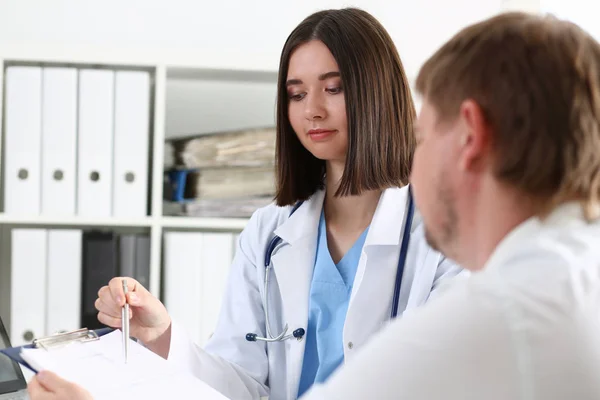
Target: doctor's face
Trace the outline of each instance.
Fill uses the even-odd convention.
[[[423,218],[426,238],[430,246],[452,258],[454,251],[457,227],[456,196],[457,178],[458,174],[457,165],[457,146],[455,142],[456,135],[451,131],[458,128],[450,123],[440,123],[432,105],[425,100],[419,114],[416,130],[417,142],[411,176],[411,180],[416,204]]]
[[[325,44],[317,39],[298,46],[291,55],[288,70],[286,84],[288,96],[288,116],[292,127],[303,146],[316,157],[323,160],[344,162],[347,154],[348,144],[346,109],[343,87],[337,62]]]

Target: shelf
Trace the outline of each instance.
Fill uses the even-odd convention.
[[[150,227],[153,221],[150,217],[130,219],[124,218],[83,217],[73,216],[59,217],[59,216],[9,215],[0,212],[0,224],[34,226],[74,226],[78,227],[83,226],[114,227]]]
[[[162,224],[163,228],[171,228],[169,229],[177,228],[192,229],[196,228],[203,229],[232,230],[242,230],[246,225],[249,219],[243,218],[207,218],[187,217],[183,216],[179,217],[175,216],[166,216],[162,218]]]
[[[221,81],[242,82],[254,82],[271,83],[276,84],[278,75],[277,71],[238,70],[228,69],[191,68],[168,66],[167,71],[167,79],[196,80]]]
[[[160,225],[165,228],[174,229],[179,228],[186,229],[242,230],[246,225],[249,219],[243,218],[203,218],[179,216],[167,216],[160,218],[154,218],[149,217],[133,219],[108,217],[106,218],[98,217],[94,218],[84,217],[37,216],[15,215],[9,215],[0,213],[0,224],[9,225],[38,226],[81,227],[89,226],[106,227],[151,227],[153,224]]]

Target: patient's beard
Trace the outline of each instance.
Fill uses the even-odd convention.
[[[457,232],[458,218],[455,205],[455,198],[452,191],[448,185],[447,180],[441,179],[439,183],[437,193],[437,205],[441,211],[441,223],[434,228],[425,226],[425,238],[430,247],[450,258],[454,258],[457,241]]]

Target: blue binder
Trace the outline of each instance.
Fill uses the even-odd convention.
[[[186,197],[186,192],[189,178],[192,173],[197,173],[199,169],[194,168],[190,169],[175,169],[167,171],[165,173],[168,183],[168,191],[164,191],[168,193],[168,200],[176,202],[184,202],[194,200],[194,198],[190,198]]]
[[[13,360],[26,367],[35,373],[39,372],[29,365],[21,356],[21,350],[24,348],[40,348],[51,349],[51,348],[77,341],[82,342],[96,340],[100,337],[105,335],[113,331],[113,328],[104,328],[96,330],[88,330],[86,327],[78,330],[70,332],[62,333],[41,338],[34,340],[32,344],[10,348],[0,349],[0,352],[6,355]]]

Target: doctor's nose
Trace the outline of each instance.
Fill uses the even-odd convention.
[[[311,95],[306,97],[305,108],[305,115],[306,119],[311,121],[314,120],[321,120],[326,118],[327,114],[322,97],[318,95]]]

